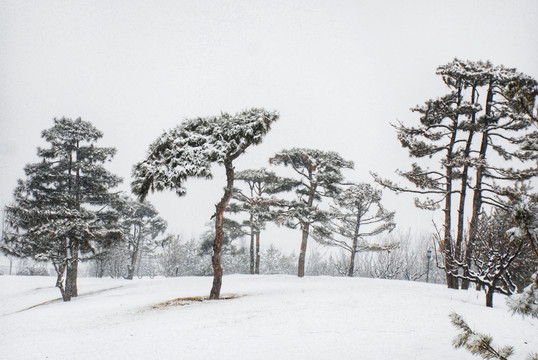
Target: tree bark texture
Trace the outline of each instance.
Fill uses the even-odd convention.
[[[138,247],[137,249],[133,251],[133,253],[131,257],[131,261],[129,266],[128,267],[128,273],[126,279],[131,280],[133,280],[137,261],[138,261],[138,252],[139,254]]]
[[[489,287],[486,293],[486,306],[491,308],[493,307],[493,303],[494,287],[492,286],[493,287]]]
[[[255,239],[254,228],[251,224],[250,229],[250,274],[255,274]],[[254,223],[253,222],[253,217],[251,213],[250,218],[250,224]]]
[[[223,272],[221,262],[221,255],[223,240],[223,226],[224,212],[232,196],[234,179],[234,168],[231,160],[227,159],[224,162],[226,171],[227,183],[223,197],[216,206],[215,219],[215,238],[213,246],[212,262],[214,274],[213,283],[210,293],[209,299],[219,299],[222,282],[222,278]]]
[[[309,225],[311,224],[305,223],[307,224],[303,224],[302,235],[299,257],[298,262],[298,277],[304,277],[305,273],[305,263],[307,244],[309,233]]]
[[[53,264],[55,269],[57,273],[57,278],[56,285],[54,286],[58,287],[61,293],[62,299],[64,302],[71,301],[71,297],[66,291],[63,282],[63,277],[66,269],[66,265],[61,265]]]
[[[442,245],[443,249],[446,273],[447,288],[458,289],[458,279],[452,276],[452,272],[456,270],[453,264],[452,257],[454,253],[451,231],[451,218],[452,204],[451,200],[452,186],[452,176],[453,170],[451,166],[447,166],[446,171],[446,186],[445,190],[446,192],[445,205],[443,210],[444,212],[444,235]],[[449,147],[449,151],[447,155],[448,160],[450,161],[452,157],[452,151],[455,140],[455,133],[454,133]]]
[[[465,256],[462,253],[461,247],[463,243],[464,227],[464,217],[466,197],[469,164],[466,162],[463,168],[461,176],[461,182],[460,199],[458,211],[457,236],[456,244],[459,249],[459,256]],[[465,159],[469,159],[471,149],[472,141],[474,134],[474,129],[470,129],[463,155]],[[474,106],[476,99],[475,93],[476,93],[475,85],[472,87],[471,102]],[[466,278],[462,280],[461,288],[467,290],[469,286],[469,282]],[[476,123],[476,115],[474,112],[472,115],[471,121],[473,125]],[[467,275],[468,270],[464,268],[464,275]],[[467,244],[469,244],[468,240]]]
[[[357,212],[356,225],[354,231],[353,242],[350,261],[347,277],[354,277],[355,260],[357,252],[359,237],[360,226],[361,220],[361,213],[362,209],[358,206]]]
[[[464,257],[464,263],[470,266],[478,229],[478,225],[482,204],[482,181],[485,169],[483,165],[479,164],[478,163],[476,171],[476,181],[473,194],[472,213],[471,221],[469,227],[469,236]],[[482,136],[479,154],[479,160],[485,161],[488,144],[488,132],[486,128],[488,119],[491,115],[492,104],[493,100],[493,84],[491,79],[490,81],[486,101],[485,114],[486,124]],[[466,290],[469,285],[469,281],[466,281],[464,285]],[[468,275],[465,271],[463,275]]]
[[[260,274],[260,231],[258,230],[255,235],[256,239],[256,250],[255,269],[255,274]]]
[[[67,262],[65,292],[71,297],[77,297],[78,295],[77,281],[79,256],[78,255],[79,251],[77,242],[74,242],[71,249],[71,258]]]
[[[304,277],[305,273],[305,264],[307,244],[309,233],[310,223],[307,222],[302,224],[302,235],[301,244],[298,262],[298,277]],[[317,184],[311,184],[309,196],[307,203],[308,208],[311,210],[313,205]]]

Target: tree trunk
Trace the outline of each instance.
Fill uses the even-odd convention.
[[[71,297],[77,297],[78,295],[77,279],[78,275],[79,249],[79,243],[77,240],[73,241],[73,239],[70,243],[71,248],[70,251],[70,258],[67,263],[66,280],[65,292]],[[78,152],[79,146],[79,140],[76,143],[76,160],[77,167],[75,175],[75,208],[80,215],[81,203],[80,178],[80,169],[78,168],[79,160],[79,156]],[[70,158],[70,174],[72,164]],[[71,185],[68,186],[71,188]]]
[[[494,286],[490,286],[492,287],[488,287],[488,289],[486,293],[486,306],[492,308],[493,306],[493,302]]]
[[[458,118],[456,118],[454,122],[454,127],[452,131],[451,138],[447,152],[446,160],[447,158],[446,175],[446,185],[445,190],[446,192],[444,212],[445,217],[444,222],[444,229],[443,250],[445,263],[447,286],[448,288],[459,289],[459,280],[451,274],[458,271],[457,267],[454,265],[453,258],[455,251],[451,232],[452,198],[453,167],[451,163],[453,159],[453,150],[457,136],[458,124]],[[461,81],[458,85],[458,106],[461,102],[461,94],[462,86]]]
[[[131,262],[129,266],[128,267],[128,271],[126,279],[131,280],[133,280],[137,261],[138,261],[138,247],[135,251],[134,249],[132,256],[131,254]]]
[[[79,257],[78,255],[79,251],[78,246],[76,243],[71,246],[71,258],[67,260],[66,281],[65,290],[68,295],[72,298],[78,296],[77,280],[78,274],[78,263]]]
[[[226,171],[227,183],[224,194],[220,202],[216,205],[215,220],[215,240],[213,246],[212,262],[214,274],[213,283],[210,293],[209,299],[219,299],[222,282],[222,274],[223,274],[221,262],[221,255],[223,239],[223,226],[224,212],[232,196],[234,179],[234,168],[231,160],[225,159],[224,163]]]
[[[309,233],[309,229],[310,223],[302,223],[302,237],[300,250],[298,262],[298,277],[304,277],[305,273],[305,264],[307,244]],[[308,209],[312,210],[314,199],[316,192],[316,184],[311,184],[311,187],[309,197],[307,203]]]
[[[63,283],[63,278],[66,267],[65,265],[59,265],[53,264],[55,269],[57,273],[57,278],[56,285],[54,286],[58,287],[61,293],[62,299],[64,302],[71,301],[71,296],[65,290]]]
[[[461,176],[461,181],[460,198],[458,210],[457,235],[456,244],[456,252],[459,256],[463,257],[462,249],[464,229],[464,218],[467,186],[469,163],[465,161]],[[468,137],[464,151],[463,157],[467,160],[469,159],[473,137],[475,132],[473,128],[470,128]],[[469,286],[469,280],[465,279],[462,279],[461,288],[467,290]],[[475,105],[476,97],[475,95],[476,91],[475,86],[472,87],[471,103]],[[476,116],[473,112],[471,119],[473,126],[476,122]],[[468,275],[468,270],[464,267],[464,275]],[[459,261],[464,260],[460,258]]]
[[[302,234],[302,238],[299,256],[298,263],[298,277],[304,277],[305,273],[305,263],[307,244],[309,233],[309,224],[307,223],[303,225]]]
[[[253,220],[253,216],[251,213],[250,218],[250,225],[251,223],[250,230],[250,274],[255,274],[255,250],[254,245],[255,247],[255,242],[254,227],[252,226]]]
[[[347,276],[349,277],[353,277],[354,275],[355,260],[357,252],[359,236],[359,234],[361,222],[362,209],[360,205],[358,205],[356,211],[357,209],[357,214],[355,227],[353,237],[353,242],[352,246],[350,262]]]
[[[354,275],[355,259],[356,255],[355,246],[355,239],[354,242],[354,246],[351,252],[351,255],[350,262],[347,275],[349,277],[353,277]]]
[[[256,233],[256,253],[255,270],[255,274],[259,274],[260,273],[259,268],[260,270],[260,233],[259,229]]]
[[[443,210],[445,215],[444,224],[444,236],[442,244],[443,250],[446,273],[446,279],[448,288],[458,289],[458,279],[452,275],[452,272],[457,271],[453,264],[452,257],[454,253],[451,234],[451,203],[452,181],[452,167],[447,167],[447,179],[446,190],[445,207]]]
[[[484,174],[484,166],[479,164],[478,163],[476,173],[476,181],[473,193],[472,216],[469,228],[469,237],[465,253],[464,263],[470,266],[471,262],[472,254],[474,250],[474,245],[478,230],[478,223],[482,205],[482,181]],[[488,123],[487,124],[488,119],[491,115],[491,111],[493,98],[493,87],[492,80],[490,80],[486,101],[485,114],[485,119],[486,123],[484,126],[479,154],[479,161],[485,161],[488,144],[488,133],[487,129]],[[468,288],[468,282],[464,285]],[[464,276],[468,274],[464,272]]]

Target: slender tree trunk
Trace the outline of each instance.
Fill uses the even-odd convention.
[[[212,262],[214,274],[213,283],[210,293],[209,299],[219,299],[222,282],[222,274],[223,274],[221,262],[221,255],[223,239],[223,226],[224,212],[232,196],[234,179],[234,168],[231,160],[225,159],[224,163],[226,171],[227,183],[223,197],[216,206],[215,219],[215,232],[216,234],[213,246]]]
[[[309,229],[310,223],[302,223],[302,235],[301,244],[298,262],[298,277],[304,277],[305,273],[305,264],[307,244],[309,233]],[[312,185],[311,187],[309,196],[307,204],[311,211],[313,203],[316,189],[316,185]]]
[[[298,277],[304,277],[305,273],[305,263],[307,244],[309,233],[309,223],[304,223],[303,226],[302,233],[302,237],[299,256],[298,263]]]
[[[451,232],[452,226],[452,196],[453,174],[453,166],[451,163],[453,159],[453,151],[456,140],[458,128],[458,116],[454,121],[453,128],[446,158],[447,159],[446,172],[446,185],[445,189],[446,193],[444,212],[445,217],[444,224],[444,232],[443,247],[445,262],[447,286],[448,288],[459,289],[459,282],[457,278],[452,275],[452,273],[457,272],[458,268],[454,265],[453,258],[457,250],[454,245]],[[461,102],[462,83],[460,81],[458,85],[458,107]]]
[[[354,231],[352,248],[350,262],[347,276],[349,277],[354,277],[355,260],[357,252],[359,236],[360,227],[361,219],[361,214],[362,210],[360,206],[358,206],[357,210],[357,214],[355,227]]]
[[[126,279],[131,280],[133,280],[134,276],[134,273],[136,268],[136,264],[138,260],[138,253],[139,255],[138,246],[133,252],[131,256],[130,263],[130,264],[128,267],[128,273]]]
[[[64,246],[66,253],[66,263],[63,267],[59,280],[56,285],[60,288],[64,301],[70,301],[73,296],[77,296],[78,294],[76,287],[76,276],[75,264],[77,261],[75,253],[76,253],[74,240],[69,238],[64,242]],[[69,195],[73,194],[73,183],[72,179],[73,167],[73,158],[72,153],[69,154],[68,173],[68,187]],[[77,210],[76,199],[76,190],[75,193],[75,201],[71,200],[69,203],[70,208],[72,206]],[[63,284],[63,274],[65,270],[65,288]]]
[[[453,263],[452,258],[454,254],[451,231],[451,211],[452,207],[451,204],[452,182],[452,167],[447,165],[446,172],[447,179],[445,188],[446,194],[444,212],[444,236],[442,245],[445,263],[447,286],[449,288],[458,289],[458,279],[452,275],[452,272],[457,271]],[[454,133],[451,143],[449,153],[447,156],[450,162],[452,149],[455,139],[455,135]]]
[[[488,287],[486,294],[486,306],[491,308],[492,306],[493,308],[493,300],[494,290],[494,286],[490,286],[492,287]]]
[[[66,291],[63,284],[63,277],[66,269],[66,265],[61,265],[53,264],[57,275],[56,287],[58,287],[61,293],[62,299],[64,302],[71,301],[71,297],[67,291],[66,293]]]
[[[488,133],[487,129],[488,123],[488,119],[491,115],[491,111],[493,98],[493,84],[491,79],[490,81],[486,100],[485,115],[485,119],[486,123],[483,130],[479,155],[479,163],[477,164],[476,173],[476,180],[473,192],[472,217],[469,227],[469,237],[465,253],[464,263],[470,266],[476,238],[478,230],[478,223],[481,211],[482,203],[482,183],[485,167],[480,162],[485,162],[488,143]],[[464,275],[468,275],[465,272]],[[468,289],[468,283],[466,285]]]
[[[255,274],[255,240],[254,227],[252,226],[253,222],[253,215],[251,212],[250,217],[250,267],[250,274]]]
[[[464,227],[464,217],[466,197],[466,191],[468,186],[467,182],[468,178],[469,163],[468,162],[470,154],[472,142],[475,130],[471,127],[467,140],[463,155],[466,160],[461,175],[461,182],[460,199],[458,211],[457,236],[456,244],[458,249],[457,253],[463,256],[461,248],[463,243]],[[467,290],[469,286],[469,280],[465,278],[462,279],[461,288]],[[475,94],[476,92],[475,86],[472,86],[471,103],[475,105],[476,98]],[[473,125],[476,123],[476,116],[474,112],[472,115],[471,121]],[[463,268],[464,275],[468,276],[468,268]],[[467,246],[464,252],[467,253]],[[470,266],[470,262],[466,265]]]
[[[77,281],[78,273],[79,253],[80,247],[78,239],[71,239],[71,257],[67,264],[66,279],[66,284],[65,291],[72,297],[78,297],[78,290]],[[77,166],[75,174],[75,208],[80,215],[81,205],[80,175],[79,162],[79,156],[78,152],[79,148],[79,141],[76,142],[75,162]],[[69,171],[71,172],[72,163],[70,158],[70,167]]]
[[[66,281],[65,289],[66,293],[71,297],[77,297],[78,295],[77,281],[79,257],[79,250],[77,242],[73,242],[70,249],[71,255],[67,262],[66,273],[66,278],[65,283]]]
[[[355,261],[357,251],[356,253],[355,241],[356,242],[354,239],[354,245],[352,249],[351,254],[350,262],[347,275],[349,277],[353,277],[354,275]]]
[[[256,253],[255,270],[255,274],[259,274],[260,273],[259,268],[260,270],[260,231],[258,230],[255,235],[256,235]]]

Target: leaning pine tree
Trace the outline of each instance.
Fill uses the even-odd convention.
[[[219,299],[222,280],[222,269],[220,256],[222,248],[223,236],[223,214],[232,196],[234,181],[234,170],[233,161],[243,154],[250,145],[255,145],[260,143],[274,121],[278,120],[278,113],[257,108],[253,108],[234,115],[224,113],[217,117],[197,118],[185,121],[177,127],[164,133],[151,145],[146,159],[134,166],[133,175],[132,190],[142,201],[150,190],[163,191],[167,189],[174,190],[179,197],[187,194],[183,184],[190,177],[207,178],[212,178],[211,167],[213,163],[223,164],[225,168],[227,181],[223,196],[218,204],[214,215],[215,221],[215,237],[213,248],[212,262],[214,275],[213,283],[209,299]]]
[[[57,285],[65,302],[77,295],[77,274],[79,261],[96,255],[120,237],[119,232],[113,226],[118,214],[109,207],[115,195],[109,193],[109,189],[117,185],[122,180],[106,170],[102,165],[111,159],[115,153],[115,148],[96,147],[94,143],[104,135],[89,122],[76,119],[61,118],[54,120],[54,126],[42,132],[42,136],[49,144],[49,148],[38,148],[38,156],[43,160],[25,166],[26,179],[19,181],[14,193],[14,202],[6,208],[6,218],[8,226],[4,232],[0,249],[5,253],[20,257],[52,262],[57,273]]]

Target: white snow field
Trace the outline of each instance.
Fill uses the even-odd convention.
[[[232,275],[224,277],[222,295],[238,295],[235,299],[184,303],[184,305],[154,306],[159,303],[182,297],[207,296],[213,278],[205,277],[166,278],[124,280],[79,278],[79,297],[68,303],[61,302],[52,277],[0,276],[0,359],[235,359],[478,359],[465,351],[452,349],[451,342],[457,331],[449,322],[448,313],[455,311],[464,317],[473,329],[492,334],[496,345],[514,345],[517,353],[510,359],[523,359],[530,351],[538,351],[538,320],[513,316],[506,310],[503,296],[495,295],[493,310],[484,306],[483,292],[447,290],[444,286],[411,282],[354,278],[271,276]]]

